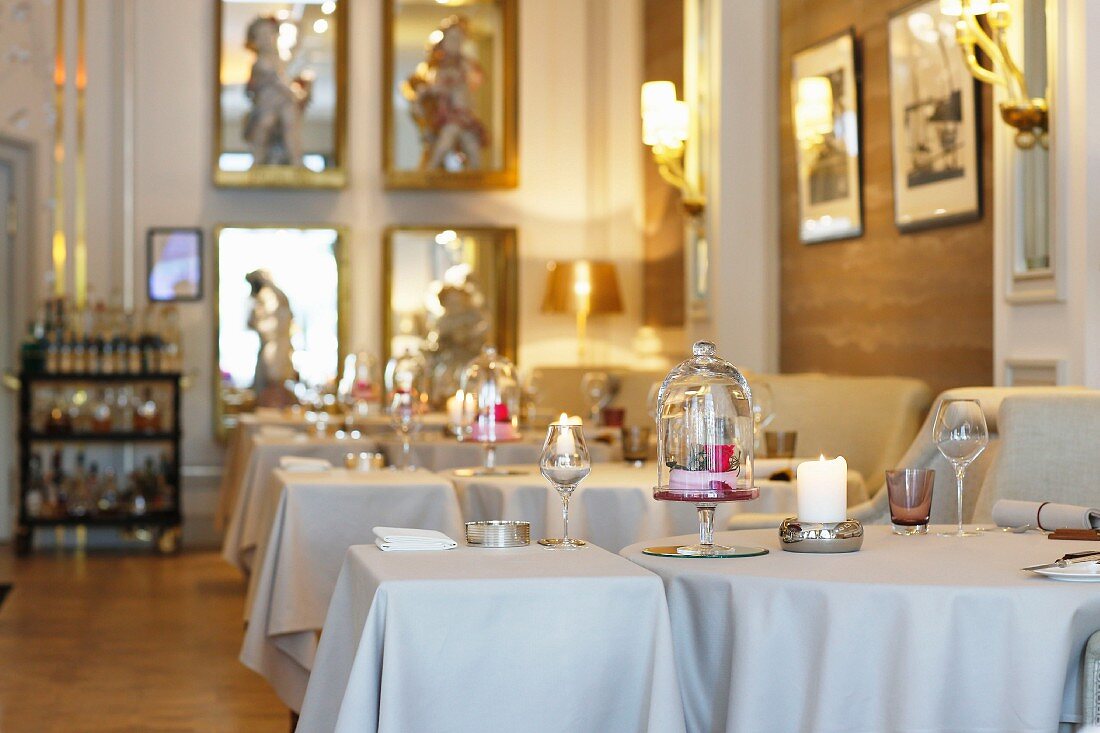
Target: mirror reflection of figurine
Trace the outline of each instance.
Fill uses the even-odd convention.
[[[253,165],[302,165],[302,117],[311,95],[312,74],[306,70],[293,79],[288,77],[284,60],[279,54],[278,43],[280,22],[272,16],[259,16],[248,26],[245,47],[257,54],[245,92],[253,105],[244,120],[243,135],[253,156]]]
[[[411,113],[418,127],[423,145],[421,169],[476,170],[481,168],[482,149],[489,144],[488,130],[472,109],[474,93],[483,82],[484,71],[477,59],[463,50],[468,40],[469,22],[464,16],[454,15],[445,19],[433,34],[433,41],[429,46],[426,60],[418,65],[415,72],[402,84],[402,94],[409,100]]]
[[[460,387],[461,374],[468,363],[479,355],[488,342],[490,322],[484,303],[484,297],[469,275],[469,266],[459,265],[449,269],[445,275],[438,292],[439,309],[432,309],[436,315],[430,319],[426,345],[431,359],[431,396],[433,404],[441,404]]]
[[[284,406],[295,403],[294,397],[285,384],[297,378],[292,362],[293,348],[291,341],[293,317],[287,296],[273,281],[269,271],[259,269],[245,276],[251,288],[252,307],[247,326],[258,334],[260,342],[257,358],[253,388],[259,406]]]

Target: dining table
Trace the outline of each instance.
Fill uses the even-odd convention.
[[[1096,549],[1094,542],[1050,541],[1044,533],[988,531],[973,537],[893,534],[889,526],[866,526],[862,548],[857,552],[818,554],[783,551],[775,528],[715,533],[715,542],[764,547],[767,555],[736,558],[661,557],[644,554],[646,546],[682,544],[692,537],[676,537],[633,544],[619,554],[662,578],[667,593],[677,666],[688,731],[744,733],[783,731],[876,731],[1056,733],[1060,722],[1080,721],[1078,678],[1083,649],[1089,636],[1100,627],[1100,594],[1094,584],[1058,582],[1021,569],[1075,552]]]
[[[347,452],[368,452],[376,450],[377,445],[373,438],[299,433],[284,434],[259,431],[250,438],[246,464],[240,474],[239,484],[223,536],[222,557],[243,572],[250,572],[255,548],[266,528],[259,519],[256,498],[271,486],[274,472],[283,457],[315,458],[327,461],[334,466],[342,466]]]
[[[570,500],[570,534],[613,552],[644,539],[691,532],[698,527],[696,506],[690,503],[655,501],[652,494],[657,475],[656,463],[637,464],[620,461],[593,463],[591,473],[578,485]],[[560,498],[555,490],[540,474],[536,463],[506,466],[514,474],[499,476],[470,476],[449,472],[445,474],[455,485],[466,521],[504,519],[530,521],[533,539],[559,535],[562,523]],[[732,516],[740,512],[796,513],[797,503],[794,481],[767,478],[782,473],[792,473],[803,458],[762,458],[755,462],[755,483],[760,493],[758,500],[720,503],[716,515],[715,526],[724,526]],[[867,499],[865,485],[859,473],[851,470],[848,475],[848,503],[853,506]]]
[[[334,469],[326,471],[303,472],[275,470],[270,488],[257,498],[259,525],[267,528],[255,552],[254,572],[250,575],[245,605],[246,632],[239,657],[242,663],[265,678],[289,710],[300,710],[316,649],[316,642],[348,547],[374,541],[374,526],[407,527],[436,530],[453,537],[462,537],[462,522],[453,486],[445,478],[427,471]]]
[[[685,730],[664,589],[657,576],[599,547],[556,551],[536,545],[513,548],[480,548],[461,545],[457,549],[421,552],[384,552],[372,544],[349,548],[328,611],[297,727],[297,733],[358,733],[380,731],[600,731],[604,733],[680,733]]]

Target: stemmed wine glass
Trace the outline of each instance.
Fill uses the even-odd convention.
[[[540,539],[539,544],[552,548],[563,549],[573,549],[585,546],[586,542],[569,537],[568,519],[570,498],[578,484],[591,472],[591,459],[583,434],[582,426],[564,420],[550,425],[539,459],[540,472],[555,488],[562,500],[563,534],[561,538]]]
[[[400,468],[404,470],[413,470],[417,467],[412,464],[411,445],[411,437],[418,432],[421,426],[421,402],[418,391],[414,389],[400,389],[394,391],[390,404],[390,417],[392,425],[402,441],[402,456]]]
[[[590,413],[590,417],[594,425],[600,424],[600,413],[603,407],[610,403],[612,396],[612,381],[610,375],[605,372],[588,372],[583,375],[581,382],[581,388]]]
[[[754,427],[754,447],[757,451],[761,450],[764,431],[775,418],[773,403],[773,394],[767,382],[754,380],[750,385],[752,400]]]
[[[953,466],[957,483],[957,529],[953,532],[943,532],[940,536],[977,536],[977,532],[965,531],[963,527],[963,491],[966,468],[984,451],[988,443],[988,430],[983,411],[978,400],[953,399],[941,401],[933,426],[933,441],[941,453]]]

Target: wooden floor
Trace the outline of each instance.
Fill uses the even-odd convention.
[[[215,552],[189,553],[167,558],[143,554],[43,554],[16,560],[9,547],[0,546],[0,582],[14,582],[14,589],[0,608],[0,733],[174,733],[188,731],[236,731],[286,733],[288,726],[287,712],[263,680],[240,664],[237,657],[242,639],[243,580]]]

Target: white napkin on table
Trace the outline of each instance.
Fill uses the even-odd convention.
[[[1047,502],[1012,500],[1003,499],[996,501],[992,509],[992,519],[1000,527],[1016,527],[1026,525],[1037,526],[1043,529],[1050,530],[1061,528],[1088,529],[1100,529],[1100,510],[1088,507]]]
[[[326,471],[333,467],[331,463],[327,460],[319,458],[292,456],[282,456],[279,460],[279,465],[281,469],[294,472],[303,472]]]
[[[457,545],[456,541],[439,531],[409,528],[374,527],[373,531],[376,538],[375,543],[382,551],[402,551],[445,550],[454,549]]]

